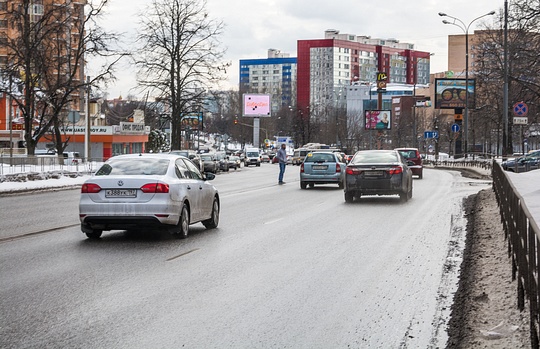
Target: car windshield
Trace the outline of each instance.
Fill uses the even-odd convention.
[[[249,157],[257,157],[260,155],[256,152],[248,152],[246,155]]]
[[[115,159],[105,164],[96,172],[95,176],[122,175],[165,175],[167,171],[170,160],[166,159],[138,158],[131,158],[129,159]]]
[[[305,162],[335,162],[335,159],[333,154],[329,153],[312,153],[308,154],[305,160]]]
[[[400,150],[401,155],[407,159],[411,158],[415,158],[416,156],[416,151],[414,150]]]
[[[355,155],[352,161],[352,164],[366,164],[389,163],[394,163],[399,161],[396,153],[392,152],[366,152],[364,153],[360,152]]]
[[[210,161],[212,160],[212,156],[206,155],[201,155],[201,159],[203,159],[205,161]]]

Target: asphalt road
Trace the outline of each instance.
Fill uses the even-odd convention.
[[[297,167],[288,166],[283,187],[277,184],[277,165],[263,164],[260,168],[252,167],[218,175],[214,182],[223,197],[219,229],[205,230],[202,224],[193,225],[187,240],[177,240],[165,233],[146,233],[106,232],[99,241],[89,241],[76,225],[78,192],[73,190],[0,198],[1,206],[18,210],[0,219],[0,232],[14,238],[0,241],[0,348],[239,348],[412,348],[443,347],[451,294],[455,289],[464,236],[462,199],[488,186],[488,182],[462,178],[458,173],[426,169],[423,180],[414,179],[413,199],[402,204],[397,197],[365,197],[359,203],[346,204],[338,186],[317,186],[313,189],[300,190]]]

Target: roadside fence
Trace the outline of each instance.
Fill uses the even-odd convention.
[[[501,215],[501,219],[508,244],[508,254],[512,261],[512,278],[517,281],[517,287],[518,307],[521,312],[525,309],[525,296],[529,300],[531,348],[539,349],[540,327],[540,297],[539,282],[540,260],[540,229],[527,207],[523,199],[514,186],[498,162],[493,161],[492,171],[493,185]]]
[[[0,154],[0,182],[5,180],[5,177],[14,177],[19,176],[21,181],[24,181],[24,176],[35,176],[50,173],[60,173],[67,174],[73,177],[85,174],[90,174],[96,171],[103,163],[103,159],[88,159],[88,161],[84,158],[65,158],[54,155],[36,156],[18,155],[13,157]]]

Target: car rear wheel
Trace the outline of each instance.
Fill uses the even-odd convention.
[[[339,181],[338,184],[339,189],[344,189],[344,183],[341,181]]]
[[[217,227],[219,222],[219,203],[217,197],[215,197],[213,202],[212,209],[211,218],[202,222],[206,229],[212,229]]]
[[[302,181],[301,183],[300,181],[300,185],[301,189],[306,189],[307,187],[307,183]]]
[[[176,236],[181,239],[185,239],[188,235],[189,231],[189,212],[187,207],[186,204],[183,204],[179,220],[177,227]]]
[[[419,179],[423,179],[423,172],[420,172],[419,177]]]
[[[345,201],[348,203],[352,203],[354,199],[354,193],[349,191],[350,192],[346,192],[344,193]]]
[[[94,230],[91,232],[87,232],[86,235],[89,239],[98,239],[100,238],[102,234],[102,230]]]

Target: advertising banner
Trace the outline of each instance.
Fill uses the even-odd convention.
[[[365,130],[390,130],[392,125],[391,116],[391,110],[365,110]]]
[[[270,95],[266,94],[243,94],[243,117],[271,117],[271,99]]]
[[[465,87],[466,79],[435,79],[435,109],[448,109],[465,108],[467,96],[468,92],[468,98],[469,108],[474,108],[475,102],[475,79],[468,79],[468,88]]]

